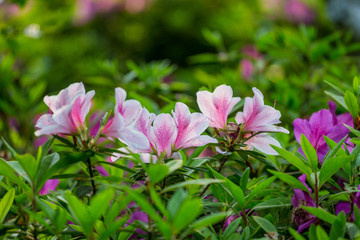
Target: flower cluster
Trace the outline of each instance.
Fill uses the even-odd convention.
[[[213,93],[206,91],[198,91],[197,96],[197,102],[202,113],[191,113],[187,105],[180,102],[176,103],[175,108],[170,114],[164,113],[156,115],[143,108],[137,100],[126,100],[126,92],[121,88],[115,88],[115,97],[116,101],[113,116],[103,119],[104,123],[97,123],[95,128],[89,130],[85,121],[91,106],[91,101],[95,93],[93,90],[86,94],[83,83],[74,83],[55,96],[47,96],[44,100],[51,112],[40,117],[36,124],[37,130],[36,135],[62,134],[67,135],[76,135],[81,137],[82,142],[90,142],[95,145],[100,137],[117,138],[128,146],[129,150],[136,153],[141,153],[144,161],[149,162],[151,158],[157,159],[175,157],[174,153],[182,149],[206,145],[212,143],[218,143],[217,139],[207,135],[202,135],[208,127],[214,128],[220,138],[226,136],[228,141],[247,145],[246,150],[255,148],[267,154],[276,154],[270,145],[280,146],[279,142],[266,133],[271,132],[280,132],[289,133],[286,129],[274,125],[280,123],[280,112],[271,107],[264,104],[263,95],[258,89],[253,88],[254,94],[253,98],[246,97],[243,112],[238,112],[235,117],[236,123],[228,123],[227,119],[236,104],[240,101],[240,97],[233,97],[233,92],[230,86],[222,85],[216,88]],[[92,137],[92,141],[87,140]]]
[[[210,121],[210,126],[215,128],[223,133],[228,137],[234,139],[235,143],[238,142],[246,144],[248,149],[252,149],[255,148],[267,154],[276,155],[276,151],[272,149],[271,145],[280,146],[280,143],[275,139],[267,134],[270,132],[278,132],[289,133],[289,131],[284,128],[274,125],[280,123],[280,117],[281,115],[279,111],[270,106],[264,105],[264,101],[262,93],[258,89],[253,88],[254,98],[246,97],[243,111],[236,114],[235,118],[236,124],[227,122],[228,116],[236,104],[240,101],[240,97],[233,97],[233,92],[230,86],[222,85],[215,89],[213,93],[206,91],[201,91],[197,93],[197,101],[201,111]]]

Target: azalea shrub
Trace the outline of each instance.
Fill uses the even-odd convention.
[[[185,1],[153,0],[80,0],[74,1],[4,0],[0,4],[0,239],[199,239],[223,240],[274,239],[360,239],[360,82],[358,78],[359,52],[356,1],[261,0]]]

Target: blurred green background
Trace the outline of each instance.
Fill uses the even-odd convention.
[[[285,127],[292,129],[292,122],[295,118],[309,116],[313,112],[326,107],[333,89],[341,92],[344,86],[351,85],[352,79],[358,73],[360,45],[357,38],[356,15],[344,14],[352,1],[344,0],[345,8],[340,1],[284,0],[76,0],[18,0],[8,1],[0,0],[0,135],[7,139],[19,152],[32,151],[45,139],[36,139],[34,135],[34,124],[38,116],[48,110],[42,100],[45,95],[56,94],[71,83],[81,81],[86,85],[87,90],[96,90],[93,112],[105,113],[113,108],[114,87],[123,87],[128,93],[128,98],[137,99],[152,112],[170,112],[176,101],[182,101],[198,112],[195,93],[200,89],[212,90],[220,84],[232,85],[235,95],[243,98],[253,95],[251,88],[256,87],[263,91],[266,104],[273,105],[276,99],[276,108],[280,110]]]

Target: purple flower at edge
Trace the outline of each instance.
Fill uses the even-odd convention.
[[[294,227],[298,229],[299,234],[309,227],[316,220],[315,216],[309,213],[302,208],[301,209],[301,205],[304,206],[316,207],[316,205],[309,193],[305,192],[300,189],[294,189],[294,194],[291,200],[291,202],[294,207],[293,216],[292,215],[292,220]],[[310,193],[312,192],[312,191],[308,186],[305,181],[306,179],[306,175],[304,174],[297,178],[308,188]]]
[[[322,163],[325,156],[329,149],[329,148],[324,139],[324,135],[336,142],[338,142],[348,134],[349,130],[343,125],[346,124],[353,127],[353,120],[351,114],[347,113],[341,114],[337,116],[335,115],[336,105],[333,101],[328,101],[329,109],[323,109],[319,111],[312,114],[309,120],[299,118],[294,120],[293,124],[294,128],[294,132],[296,140],[300,143],[301,141],[301,134],[305,135],[313,146],[317,152],[318,158],[320,163]],[[353,147],[349,146],[349,150],[351,151]],[[298,150],[303,153],[301,148]],[[349,143],[348,141],[345,143]]]

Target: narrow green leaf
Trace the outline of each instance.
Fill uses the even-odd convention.
[[[137,223],[138,225],[137,221],[135,221],[129,225],[124,229],[126,231],[122,231],[118,236],[117,240],[128,240],[132,235],[135,232],[136,228]]]
[[[199,198],[187,198],[182,204],[178,210],[174,218],[173,223],[174,227],[176,228],[176,232],[178,233],[188,225],[192,223],[198,216],[201,212],[202,208],[201,201]]]
[[[36,159],[30,154],[25,154],[23,155],[16,155],[16,159],[21,165],[24,170],[29,177],[32,183],[34,181],[37,173],[37,168]]]
[[[158,194],[154,189],[153,187],[150,187],[150,196],[154,204],[163,215],[168,219],[170,218],[170,216],[164,204],[161,199],[161,198]]]
[[[330,232],[330,239],[340,239],[344,238],[346,230],[346,217],[344,212],[342,210],[336,217],[333,223],[332,224]]]
[[[307,138],[304,134],[301,134],[301,146],[304,153],[309,162],[312,167],[312,169],[315,173],[317,171],[318,161],[318,159],[317,154],[315,149]]]
[[[345,93],[344,98],[347,108],[350,113],[355,119],[358,114],[359,112],[359,107],[358,102],[356,97],[353,93],[348,90]]]
[[[202,217],[197,220],[190,225],[190,227],[192,230],[193,231],[199,230],[205,227],[210,226],[219,222],[225,218],[228,214],[229,213],[223,212],[219,212],[217,213],[212,213],[208,215]]]
[[[346,157],[342,157],[330,158],[325,161],[322,166],[320,170],[319,179],[319,188],[341,168],[347,163],[351,161],[353,158],[353,156],[348,156]]]
[[[219,173],[217,172],[209,166],[208,167],[209,169],[215,178],[222,180],[224,180],[224,182],[220,184],[225,187],[235,200],[237,201],[241,208],[243,207],[245,203],[245,199],[244,194],[239,186],[235,185],[232,181],[226,178]]]
[[[251,168],[247,167],[242,174],[240,181],[240,186],[243,192],[245,193],[247,188],[247,185],[250,173],[250,169]]]
[[[278,199],[273,199],[267,200],[258,204],[251,209],[256,210],[268,209],[271,208],[271,209],[275,208],[288,207],[292,205],[290,199],[286,198],[276,198]]]
[[[13,188],[7,192],[1,200],[0,203],[0,223],[4,223],[3,222],[7,214],[11,207],[14,200],[15,194],[15,189]]]
[[[290,235],[291,234],[294,238],[296,240],[306,240],[306,238],[304,237],[299,233],[295,230],[291,228],[289,228]]]
[[[263,181],[256,185],[249,195],[245,197],[246,202],[249,202],[251,200],[258,194],[266,188],[278,177],[275,176],[273,176]]]
[[[347,107],[343,96],[329,92],[330,91],[325,91],[325,95],[326,94],[331,97],[338,103],[343,107],[346,109],[347,109]]]
[[[336,218],[336,217],[328,212],[321,208],[312,207],[300,206],[308,212],[322,220],[328,223],[333,224]]]
[[[171,185],[162,190],[161,193],[163,193],[177,189],[182,187],[194,185],[206,185],[216,183],[220,183],[224,182],[223,180],[215,179],[198,179],[196,180],[191,180]]]
[[[359,90],[360,84],[357,76],[355,76],[353,80],[353,89],[356,96],[359,92]]]
[[[271,222],[264,218],[257,216],[253,216],[252,218],[254,219],[257,224],[258,222],[258,224],[265,232],[270,233],[276,233],[277,231],[273,224]]]
[[[287,184],[293,187],[294,188],[300,189],[306,192],[310,192],[309,191],[305,185],[303,184],[296,178],[292,176],[285,173],[278,172],[269,169],[268,171],[273,174],[273,175],[277,177]]]
[[[272,145],[271,145],[284,159],[293,165],[297,168],[298,168],[300,172],[307,175],[307,176],[311,176],[312,172],[311,168],[307,166],[304,162],[292,153],[286,150],[276,146]]]
[[[1,175],[7,178],[11,181],[19,185],[25,189],[28,189],[27,185],[24,182],[19,176],[14,173],[16,172],[8,163],[8,162],[1,158],[0,159],[0,175]]]
[[[321,240],[319,239],[324,240],[329,240],[329,238],[326,232],[321,226],[317,226],[316,229],[316,234],[318,239]]]

